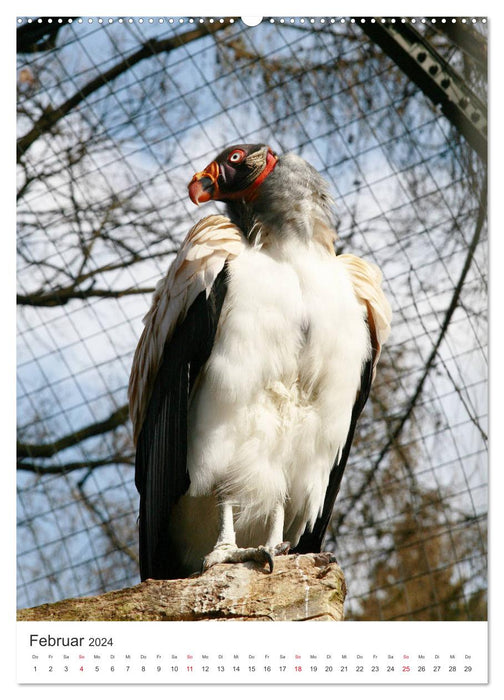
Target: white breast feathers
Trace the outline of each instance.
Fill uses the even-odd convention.
[[[238,514],[236,525],[238,542],[254,531],[260,544],[265,519],[279,501],[285,505],[285,536],[294,547],[307,524],[312,526],[322,507],[330,471],[347,438],[353,404],[359,387],[363,364],[370,356],[370,339],[365,319],[366,308],[357,298],[346,265],[314,243],[303,245],[286,243],[279,247],[266,250],[247,248],[229,264],[229,284],[213,349],[193,397],[190,416],[189,451],[190,495],[199,496],[215,492],[234,502]]]

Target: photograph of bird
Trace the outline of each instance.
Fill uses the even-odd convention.
[[[349,254],[336,255],[331,200],[327,183],[303,158],[291,153],[279,156],[265,144],[238,144],[225,149],[208,166],[193,176],[187,191],[196,206],[213,199],[225,203],[226,215],[208,215],[191,229],[163,280],[158,283],[134,357],[129,386],[129,403],[136,447],[135,481],[139,494],[140,578],[182,578],[221,562],[257,561],[272,569],[277,554],[320,552],[342,479],[358,418],[368,398],[383,344],[390,333],[391,308],[381,288],[382,274],[374,264]]]

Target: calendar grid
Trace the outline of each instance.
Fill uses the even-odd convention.
[[[336,623],[337,627],[323,623],[304,623],[301,628],[294,623],[275,623],[269,626],[266,635],[262,623],[231,623],[231,627],[217,623],[103,623],[27,623],[18,623],[18,683],[162,683],[166,684],[259,683],[283,684],[287,683],[328,684],[364,683],[411,684],[425,683],[448,684],[482,684],[487,682],[487,623],[371,623]]]

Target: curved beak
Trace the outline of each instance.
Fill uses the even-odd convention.
[[[219,191],[217,180],[220,174],[220,169],[217,162],[213,161],[201,172],[195,174],[188,186],[189,195],[192,202],[197,205],[218,197]]]

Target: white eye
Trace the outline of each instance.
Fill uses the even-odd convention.
[[[234,150],[228,157],[228,162],[233,163],[238,163],[242,161],[245,156],[245,152],[241,150]]]

